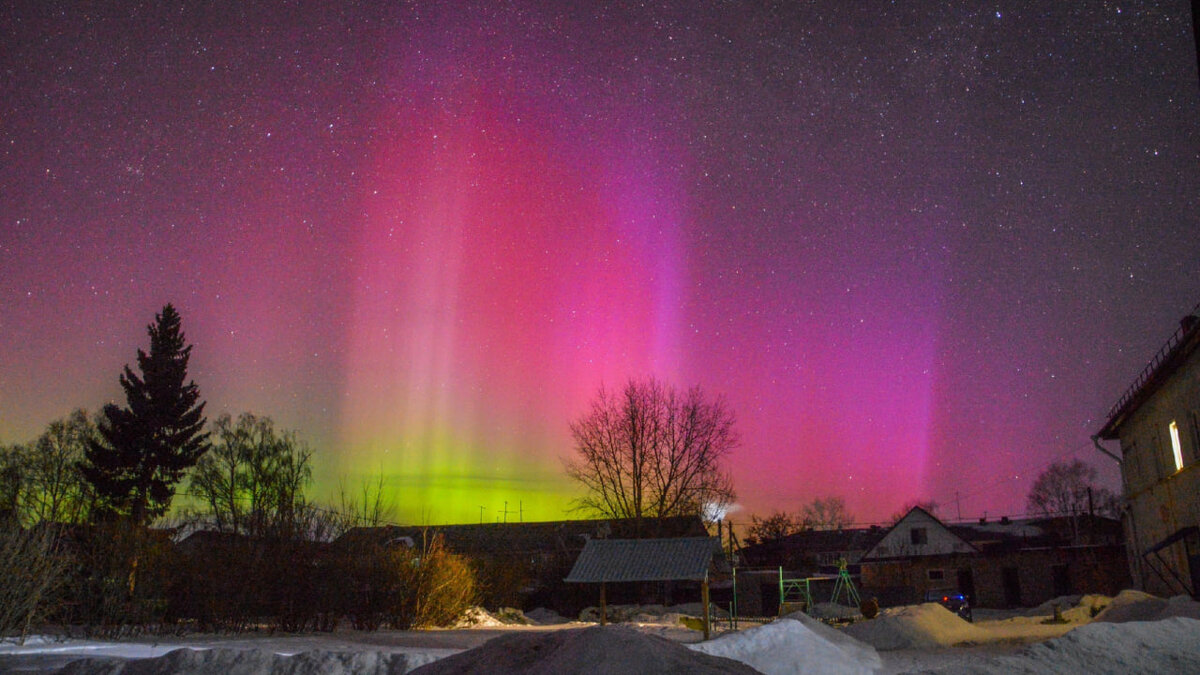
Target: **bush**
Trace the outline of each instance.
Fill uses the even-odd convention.
[[[54,529],[45,526],[30,530],[23,530],[11,520],[0,528],[0,637],[15,634],[25,635],[32,624],[40,621],[57,609],[62,600],[61,593],[70,561],[60,550]]]
[[[168,591],[177,566],[175,551],[167,532],[134,525],[126,520],[72,529],[70,535],[63,543],[71,552],[77,564],[76,572],[69,578],[67,593],[73,601],[60,619],[106,630],[144,629],[163,622],[166,618]]]
[[[337,558],[340,574],[333,575],[341,589],[337,594],[342,600],[340,608],[356,628],[372,630],[385,624],[398,629],[418,628],[450,625],[475,601],[476,583],[474,571],[466,559],[447,550],[439,536],[420,548],[409,548],[402,546],[377,546],[342,551]]]

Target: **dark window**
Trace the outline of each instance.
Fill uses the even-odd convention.
[[[923,545],[927,543],[927,533],[926,528],[912,528],[910,531],[910,540],[913,545]]]
[[[929,569],[927,572],[928,580],[933,581],[941,581],[945,579],[944,570],[940,569]]]

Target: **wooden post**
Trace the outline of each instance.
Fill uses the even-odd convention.
[[[702,582],[703,625],[704,640],[710,639],[710,607],[709,609],[710,600],[709,581],[706,574]]]
[[[602,626],[607,624],[606,607],[606,598],[605,583],[601,581],[600,594],[600,623]]]

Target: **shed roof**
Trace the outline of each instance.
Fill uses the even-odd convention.
[[[719,540],[710,536],[667,539],[626,539],[588,540],[565,581],[576,583],[663,581],[674,580],[702,580],[706,578],[714,555],[720,551]]]

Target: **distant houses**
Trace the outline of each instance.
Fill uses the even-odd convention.
[[[741,553],[742,564],[762,571],[739,570],[739,599],[744,592],[762,597],[756,601],[768,615],[778,603],[778,593],[769,587],[780,574],[769,570],[781,568],[785,577],[828,576],[837,558],[845,559],[863,597],[876,597],[884,607],[919,602],[927,591],[955,590],[966,594],[977,607],[1034,606],[1058,596],[1084,592],[1115,593],[1129,584],[1119,522],[1109,518],[1086,516],[945,524],[923,508],[915,507],[892,526],[806,532],[746,547]]]
[[[487,606],[547,607],[571,616],[586,606],[597,603],[592,591],[564,582],[587,542],[593,539],[626,539],[708,537],[708,530],[699,516],[680,516],[664,518],[569,520],[544,522],[492,523],[425,526],[389,526],[352,528],[333,543],[335,547],[351,550],[373,546],[424,547],[437,536],[450,551],[470,558],[479,575],[484,594],[483,601]],[[651,584],[613,589],[611,602],[669,602],[678,591],[681,601],[695,601],[695,590],[686,584]]]
[[[1200,592],[1200,469],[1200,342],[1200,305],[1195,307],[1116,403],[1096,438],[1119,441],[1123,487],[1123,522],[1130,570],[1138,587],[1155,594],[1169,596],[1184,593],[1197,597]]]

